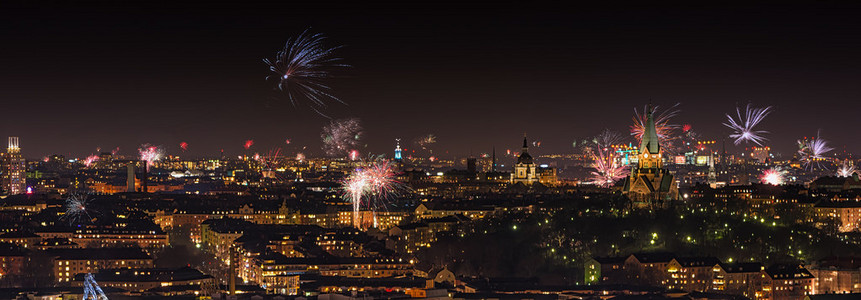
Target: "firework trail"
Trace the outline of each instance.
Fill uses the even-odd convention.
[[[86,217],[86,220],[92,220],[92,218],[88,211],[92,211],[89,207],[90,203],[89,198],[87,194],[82,194],[72,193],[67,197],[65,204],[65,213],[63,217],[68,220],[70,224],[77,223],[82,219]]]
[[[277,81],[276,89],[285,93],[295,107],[301,102],[306,104],[319,114],[325,116],[320,110],[326,108],[328,102],[333,100],[343,104],[343,102],[331,93],[332,89],[325,83],[326,79],[331,77],[330,70],[342,67],[349,67],[348,65],[339,63],[340,59],[335,57],[333,52],[341,47],[328,48],[323,45],[325,38],[322,34],[310,34],[307,30],[294,39],[289,39],[282,50],[277,53],[274,60],[266,59],[262,60],[269,66],[270,71],[276,74],[267,77],[267,80],[273,79]]]
[[[776,167],[765,170],[759,179],[764,183],[774,185],[783,185],[786,181],[786,176],[788,173],[787,171],[779,167]]]
[[[644,109],[642,114],[635,108],[634,110],[635,114],[633,118],[634,124],[630,126],[631,135],[635,137],[639,143],[644,133],[648,116],[651,112],[655,125],[655,129],[659,139],[660,146],[665,150],[672,153],[673,149],[671,146],[672,142],[675,138],[674,133],[680,126],[670,123],[670,119],[678,115],[681,111],[676,108],[681,104],[678,103],[668,109],[659,112],[659,106],[652,106],[650,111],[650,105],[647,105]]]
[[[839,167],[837,171],[837,176],[842,177],[851,177],[855,175],[856,171],[856,170],[853,163],[848,160],[844,160],[842,164],[843,165]]]
[[[768,140],[761,135],[768,133],[768,131],[754,130],[754,127],[762,121],[767,115],[771,113],[771,106],[760,108],[755,108],[748,104],[743,115],[737,106],[737,120],[730,114],[726,114],[727,122],[722,124],[735,132],[728,136],[735,139],[734,144],[738,145],[744,142],[752,142],[762,147],[762,142]]]
[[[399,195],[402,190],[404,190],[404,185],[395,179],[396,172],[394,164],[387,160],[372,157],[375,161],[370,162],[368,167],[355,169],[342,183],[345,199],[352,203],[353,209],[353,224],[358,227],[361,223],[359,219],[360,211],[363,206],[372,212],[374,227],[377,227],[377,211],[383,210],[387,209],[386,203],[393,198]]]
[[[161,147],[148,144],[144,144],[138,149],[139,155],[139,160],[146,162],[147,171],[152,163],[153,163],[162,159],[164,155],[164,151]]]
[[[83,285],[84,291],[83,295],[81,299],[86,300],[91,300],[89,299],[98,300],[107,300],[108,298],[95,280],[93,275],[90,273],[85,274],[85,280]]]
[[[256,158],[261,164],[264,169],[273,169],[277,168],[277,166],[280,160],[281,155],[281,149],[276,147],[276,148],[270,150],[267,154],[263,156],[259,156]]]
[[[362,133],[362,129],[360,120],[356,118],[343,119],[331,121],[329,125],[323,127],[321,135],[323,146],[322,148],[328,156],[334,157],[348,155],[358,146]]]
[[[834,149],[830,147],[829,148],[827,140],[822,139],[819,133],[817,133],[817,137],[809,139],[799,140],[798,141],[799,148],[798,153],[801,161],[808,170],[813,170],[815,166],[821,167],[819,161],[825,159],[824,154]]]
[[[184,152],[188,150],[188,146],[189,146],[187,142],[181,142],[179,146],[180,146],[180,147],[183,151]]]
[[[248,150],[254,145],[254,141],[251,139],[247,140],[246,140],[243,145],[244,149]]]

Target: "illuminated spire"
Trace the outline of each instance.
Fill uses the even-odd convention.
[[[653,117],[653,109],[650,103],[648,107],[646,126],[643,134],[640,147],[640,152],[647,151],[651,154],[658,154],[660,150],[660,147]]]

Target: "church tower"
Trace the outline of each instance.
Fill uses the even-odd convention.
[[[668,170],[663,168],[662,153],[659,139],[653,117],[653,112],[650,104],[648,110],[644,133],[642,137],[638,155],[638,166],[631,171],[630,175],[625,181],[623,188],[623,192],[633,201],[636,206],[644,207],[655,206],[662,206],[668,201],[678,199],[678,188],[673,175]]]
[[[717,188],[717,177],[714,164],[714,157],[713,153],[711,153],[709,159],[708,179],[708,183],[710,187],[710,188],[714,189]]]
[[[521,153],[517,159],[513,172],[511,175],[511,184],[521,183],[529,185],[538,181],[538,176],[535,163],[534,165],[532,156],[528,152],[528,146],[526,137],[524,134],[523,147]]]

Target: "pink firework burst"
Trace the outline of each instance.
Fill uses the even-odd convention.
[[[345,198],[352,203],[353,209],[353,225],[359,227],[363,221],[359,219],[360,211],[363,207],[371,211],[373,216],[373,226],[377,227],[377,213],[378,211],[387,209],[387,202],[396,197],[404,190],[404,185],[395,179],[396,176],[395,165],[387,160],[378,159],[365,168],[356,168],[342,183]]]
[[[84,160],[84,164],[86,167],[90,167],[93,163],[99,160],[99,156],[92,154],[91,154]]]
[[[187,151],[188,150],[188,146],[189,146],[187,142],[182,142],[179,144],[180,148],[184,151]]]
[[[786,176],[788,173],[787,171],[778,167],[774,167],[776,168],[771,168],[764,171],[762,175],[760,176],[760,180],[764,183],[774,185],[783,185],[786,181]]]
[[[591,183],[603,187],[610,187],[617,181],[627,176],[629,171],[626,165],[622,165],[620,161],[615,158],[612,149],[606,148],[598,148],[597,151],[593,151],[593,160],[591,167],[596,170],[591,172],[592,176]]]
[[[248,150],[249,149],[254,145],[254,141],[251,139],[247,140],[246,140],[243,145],[244,149]]]
[[[161,147],[147,144],[143,144],[139,150],[139,160],[146,162],[146,164],[148,170],[151,164],[162,159],[164,155],[164,151]]]

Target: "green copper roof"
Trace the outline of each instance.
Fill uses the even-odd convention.
[[[649,105],[647,114],[647,118],[645,126],[645,130],[642,139],[640,147],[640,151],[648,150],[648,153],[653,154],[659,153],[660,148],[657,135],[655,126],[652,114],[652,109],[651,105]]]

